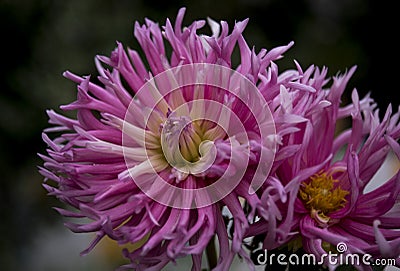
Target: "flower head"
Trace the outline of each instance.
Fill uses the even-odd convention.
[[[328,220],[327,214],[342,208],[345,206],[346,201],[346,197],[349,193],[349,191],[343,190],[340,186],[336,186],[335,183],[339,181],[334,180],[332,176],[325,173],[318,173],[310,177],[310,180],[306,183],[302,183],[299,191],[299,195],[304,204],[307,209],[311,211],[312,216],[316,218],[321,216]]]
[[[281,197],[282,201],[270,201],[273,194],[268,188],[263,193],[262,200],[264,207],[272,204],[282,213],[282,218],[274,223],[279,224],[269,232],[270,222],[261,221],[253,225],[249,232],[253,234],[264,232],[264,246],[269,249],[298,246],[293,244],[300,242],[305,252],[314,254],[321,259],[323,254],[334,251],[339,244],[347,244],[346,251],[339,251],[347,254],[356,253],[372,255],[374,259],[383,257],[398,259],[400,252],[400,221],[398,216],[400,209],[400,171],[373,190],[369,188],[373,178],[392,152],[396,159],[400,159],[400,150],[398,142],[400,135],[399,113],[392,115],[391,105],[387,110],[385,116],[380,120],[379,113],[373,100],[368,95],[360,101],[356,89],[352,94],[352,102],[346,106],[341,106],[341,96],[355,68],[351,69],[343,75],[336,76],[329,87],[325,69],[320,70],[312,67],[303,72],[298,64],[298,83],[313,88],[317,91],[300,94],[296,88],[282,88],[280,110],[290,110],[303,118],[297,126],[297,131],[287,135],[282,139],[281,152],[285,149],[286,157],[277,159],[268,182],[274,183],[287,198]],[[337,124],[344,120],[351,120],[351,127],[337,134]],[[325,258],[325,265],[334,270],[335,266]],[[370,270],[368,266],[358,265],[357,269]]]
[[[248,258],[241,245],[251,217],[245,215],[240,197],[252,207],[254,213],[260,201],[254,192],[262,186],[271,167],[276,143],[275,127],[269,105],[279,92],[275,81],[277,70],[272,61],[279,58],[291,45],[276,48],[268,52],[264,49],[258,54],[250,50],[242,35],[247,21],[237,22],[230,34],[226,22],[218,24],[210,20],[213,36],[200,35],[195,32],[204,25],[205,21],[197,21],[182,29],[184,9],[180,9],[174,28],[168,19],[163,30],[154,22],[147,20],[145,25],[135,24],[135,35],[145,55],[144,62],[137,52],[128,48],[126,52],[120,42],[109,57],[99,56],[96,60],[101,86],[91,82],[90,77],[81,77],[65,71],[64,76],[78,84],[78,96],[76,101],[60,108],[67,111],[77,111],[76,119],[65,117],[51,110],[47,112],[54,127],[45,130],[43,138],[49,147],[47,155],[40,155],[45,162],[40,171],[48,179],[55,181],[55,185],[43,184],[50,193],[74,208],[77,212],[56,208],[64,216],[91,219],[87,224],[65,223],[73,232],[96,232],[96,238],[84,253],[88,252],[106,235],[122,245],[130,243],[137,244],[134,251],[125,250],[124,255],[132,261],[128,266],[137,270],[159,270],[169,262],[186,255],[193,255],[193,270],[200,270],[202,254],[214,235],[218,237],[220,253],[216,270],[228,270],[235,254]],[[238,67],[231,67],[231,56],[235,46],[240,47],[241,63]],[[229,236],[222,212],[230,213],[233,221],[233,235]],[[168,42],[173,52],[169,57],[163,43]],[[59,132],[59,136],[51,139],[48,132]]]

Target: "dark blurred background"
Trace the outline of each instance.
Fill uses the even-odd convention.
[[[166,17],[174,19],[179,7],[187,6],[184,24],[188,25],[192,20],[210,17],[216,20],[227,20],[231,27],[235,20],[251,18],[244,33],[247,43],[255,45],[257,51],[262,48],[269,49],[295,40],[295,45],[278,64],[281,70],[294,67],[293,59],[299,61],[304,68],[311,64],[328,67],[330,76],[358,64],[358,70],[349,85],[347,96],[355,86],[363,94],[370,92],[384,110],[390,102],[397,108],[399,103],[398,86],[398,56],[396,40],[398,35],[398,14],[394,1],[332,0],[302,0],[290,1],[268,0],[225,0],[181,1],[143,0],[139,1],[55,0],[0,0],[1,56],[0,91],[0,196],[0,270],[110,270],[114,264],[107,266],[107,262],[115,258],[107,247],[93,253],[101,257],[78,259],[79,250],[83,250],[88,240],[68,232],[62,225],[63,219],[52,210],[50,206],[62,206],[59,202],[47,196],[41,185],[42,178],[37,172],[37,166],[42,163],[36,154],[44,152],[45,146],[41,139],[41,131],[48,125],[45,110],[73,101],[76,94],[75,85],[62,77],[62,73],[66,68],[79,74],[96,74],[93,58],[97,54],[109,54],[113,49],[117,40],[134,49],[139,49],[133,37],[133,23],[137,20],[142,23],[146,17],[164,24]]]

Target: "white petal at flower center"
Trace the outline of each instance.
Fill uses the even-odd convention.
[[[178,181],[184,180],[190,174],[196,175],[201,173],[208,169],[214,162],[217,154],[215,145],[213,141],[204,138],[199,125],[188,116],[176,116],[172,112],[162,126],[161,137],[161,144],[163,153],[165,158],[169,164],[173,168]]]

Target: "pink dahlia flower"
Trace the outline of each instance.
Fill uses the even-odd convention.
[[[271,61],[278,59],[292,44],[268,51],[264,49],[258,54],[248,48],[242,34],[248,20],[237,22],[230,34],[226,22],[219,24],[210,20],[212,36],[199,35],[195,32],[205,25],[205,21],[197,21],[182,29],[181,25],[185,9],[180,9],[174,27],[168,19],[162,31],[157,24],[149,20],[143,26],[136,22],[134,33],[145,55],[144,61],[135,50],[125,50],[120,42],[110,57],[99,56],[96,60],[101,85],[91,82],[90,77],[81,77],[65,71],[64,76],[78,84],[77,101],[60,108],[66,111],[77,111],[76,118],[69,118],[50,110],[48,114],[53,127],[46,129],[43,138],[48,145],[47,155],[40,155],[45,162],[40,171],[46,178],[44,185],[48,192],[76,210],[56,209],[66,217],[89,218],[80,224],[67,222],[66,226],[75,232],[96,232],[96,238],[83,254],[88,253],[105,235],[121,244],[135,244],[137,249],[131,251],[124,249],[124,255],[132,262],[125,267],[137,270],[157,270],[180,257],[191,255],[193,259],[193,270],[200,270],[203,253],[215,235],[218,239],[219,252],[215,270],[228,270],[236,253],[249,260],[242,247],[244,235],[256,210],[267,220],[274,219],[277,212],[268,213],[259,205],[260,201],[255,191],[264,184],[274,158],[276,139],[292,131],[287,124],[281,126],[278,137],[268,105],[277,98],[280,91],[277,80],[277,68]],[[241,62],[236,68],[231,66],[231,56],[235,46],[239,46]],[[242,206],[244,202],[252,208],[248,217]],[[227,223],[232,223],[232,236],[228,234]],[[289,82],[293,77],[286,77],[281,82]],[[167,53],[165,42],[173,52]],[[298,120],[289,113],[287,119]],[[51,132],[57,132],[55,137],[47,136]]]
[[[347,254],[371,255],[372,259],[385,258],[396,259],[396,265],[400,265],[400,170],[388,180],[380,180],[383,184],[373,190],[366,188],[391,153],[400,160],[400,147],[398,143],[400,136],[399,113],[392,115],[392,110],[390,105],[381,121],[374,102],[368,95],[361,101],[355,89],[352,94],[352,102],[346,106],[341,106],[341,97],[355,68],[333,78],[333,82],[326,78],[327,70],[311,67],[304,72],[298,64],[298,69],[287,73],[297,74],[299,84],[311,87],[317,91],[304,93],[292,88],[281,87],[281,104],[276,107],[274,114],[280,111],[288,111],[304,119],[297,126],[297,132],[288,134],[281,139],[280,151],[285,157],[277,156],[269,178],[265,185],[269,183],[280,184],[280,189],[272,190],[268,188],[264,190],[261,200],[265,208],[277,208],[282,219],[255,222],[247,234],[251,236],[263,233],[264,238],[264,248],[273,249],[288,246],[293,249],[302,248],[307,253],[311,253],[321,259],[330,270],[334,270],[337,265],[322,257],[330,252]],[[351,127],[337,134],[337,124],[342,120],[351,120]],[[354,266],[360,270],[372,270],[370,266],[361,261]],[[271,201],[276,194],[281,194],[280,200]]]

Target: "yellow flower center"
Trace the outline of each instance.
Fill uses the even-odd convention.
[[[192,162],[199,160],[199,146],[202,141],[202,134],[199,130],[197,123],[191,121],[189,117],[183,116],[185,117],[172,117],[166,121],[164,128],[164,136],[163,138],[166,144],[168,144],[168,148],[174,152],[180,152],[185,160]]]
[[[217,153],[214,141],[225,136],[224,130],[220,127],[206,120],[193,120],[188,116],[182,116],[170,115],[166,121],[161,126],[161,135],[160,139],[161,145],[161,150],[166,161],[173,169],[173,172],[176,176],[178,182],[186,179],[189,174],[197,175],[201,174],[213,164]]]
[[[299,195],[308,210],[309,209],[311,212],[311,216],[316,219],[320,222],[329,222],[329,214],[334,211],[338,210],[344,207],[347,201],[345,198],[349,193],[348,191],[342,189],[334,184],[338,182],[330,175],[326,173],[320,173],[312,176],[308,182],[304,182],[300,188]]]

